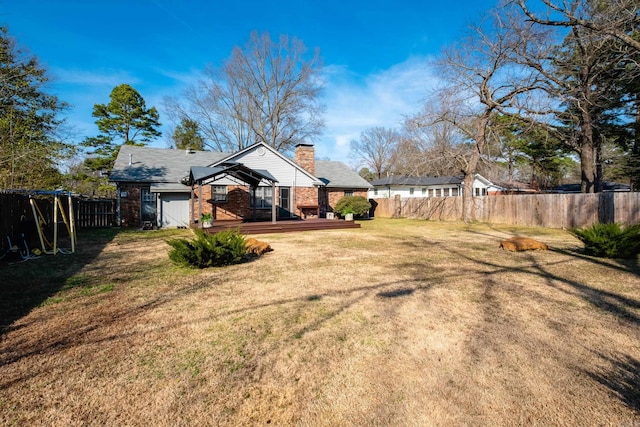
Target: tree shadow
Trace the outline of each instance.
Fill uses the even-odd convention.
[[[551,250],[557,253],[582,259],[592,263],[621,271],[632,273],[640,277],[640,259],[638,256],[634,259],[619,259],[599,258],[585,254],[583,249],[578,250],[564,249],[557,249],[551,248]]]
[[[516,266],[501,262],[502,257],[475,258],[468,252],[446,244],[424,241],[422,247],[429,246],[431,250],[447,251],[463,261],[461,265],[478,265],[466,269],[430,277],[431,282],[436,284],[445,280],[454,281],[456,277],[477,276],[477,284],[481,291],[476,297],[480,307],[481,318],[473,337],[465,344],[469,357],[475,362],[484,357],[504,360],[508,358],[510,348],[515,345],[522,347],[530,354],[535,355],[542,349],[552,359],[563,360],[566,349],[562,344],[551,345],[543,339],[528,334],[523,340],[523,332],[527,326],[521,319],[501,307],[497,293],[510,294],[511,284],[497,279],[504,274],[521,274],[524,282],[528,276],[531,282],[541,283],[563,293],[580,299],[597,308],[616,317],[619,321],[633,327],[640,325],[640,316],[636,314],[640,308],[640,300],[609,289],[603,289],[580,280],[573,279],[569,269],[562,269],[563,264],[569,265],[572,259],[546,262],[543,253],[525,253],[513,254],[523,261]],[[633,411],[640,412],[640,361],[637,357],[626,354],[610,355],[598,354],[607,363],[605,368],[589,370],[569,364],[568,368],[583,373],[606,387],[623,403]],[[638,275],[638,269],[636,263],[617,260],[600,260],[573,251],[555,250],[560,254],[570,257],[579,258],[610,269]],[[546,297],[534,287],[519,290],[540,303],[544,301],[555,305],[554,296]],[[508,321],[509,327],[496,333],[492,325]],[[426,272],[429,267],[428,262],[421,266],[414,263],[413,268],[422,268]],[[420,238],[416,236],[413,246],[421,246]],[[549,327],[555,327],[549,318]]]
[[[395,298],[410,295],[414,293],[416,289],[410,288],[403,288],[395,290],[380,292],[376,294],[376,296],[384,298]]]
[[[640,301],[617,293],[595,287],[554,273],[548,270],[545,265],[539,262],[537,256],[527,255],[530,262],[522,266],[509,266],[500,264],[499,259],[475,259],[465,252],[440,243],[428,242],[417,236],[408,244],[417,247],[437,246],[439,250],[445,250],[464,260],[481,265],[485,279],[494,275],[502,273],[518,273],[543,279],[547,285],[555,288],[564,293],[571,293],[568,289],[562,288],[560,284],[566,285],[576,293],[572,293],[578,296],[593,306],[606,311],[625,321],[640,325],[640,317],[632,311],[640,308]],[[613,260],[609,262],[584,255],[580,255],[572,251],[555,250],[555,252],[573,257],[578,257],[605,267],[638,275],[638,268],[632,264],[621,265],[618,261]],[[455,277],[456,273],[449,272],[451,278]],[[468,272],[460,272],[456,274],[468,274]]]
[[[15,322],[43,303],[50,297],[65,287],[70,285],[67,280],[85,266],[93,261],[106,245],[115,237],[119,230],[110,228],[100,229],[82,230],[78,231],[78,242],[75,253],[50,255],[43,255],[20,262],[0,262],[0,275],[3,279],[0,283],[0,338],[12,329]]]
[[[609,370],[597,372],[583,371],[591,378],[608,388],[617,398],[631,409],[640,413],[640,360],[628,355],[622,355],[615,357],[610,357],[600,354],[599,356],[609,364]]]

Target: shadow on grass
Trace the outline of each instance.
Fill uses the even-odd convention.
[[[640,412],[640,360],[628,355],[624,355],[614,358],[607,357],[601,354],[600,357],[610,364],[610,370],[607,372],[584,372],[589,376],[596,381],[605,386],[622,402],[636,412]]]
[[[71,254],[43,255],[36,258],[21,262],[0,262],[0,275],[3,279],[0,283],[0,338],[11,329],[13,323],[27,314],[34,308],[39,306],[57,292],[66,287],[81,286],[83,283],[69,283],[69,279],[77,272],[92,261],[115,236],[120,231],[117,229],[79,230],[76,252]]]
[[[481,265],[487,277],[502,273],[516,273],[544,280],[547,285],[555,288],[562,292],[574,294],[598,309],[606,311],[616,316],[621,320],[635,324],[640,326],[640,316],[635,314],[634,310],[640,309],[640,301],[617,293],[595,287],[552,272],[547,268],[547,264],[540,263],[537,257],[527,254],[528,262],[520,266],[508,266],[500,264],[500,258],[490,259],[477,259],[472,257],[464,251],[442,245],[438,245],[441,250],[446,250],[463,260]],[[588,261],[596,265],[640,276],[640,268],[634,260],[606,260],[584,255],[576,251],[551,249],[551,251],[570,257],[577,258]],[[511,252],[504,251],[505,256]],[[569,287],[564,288],[561,284]]]
[[[618,270],[632,273],[636,275],[640,276],[640,253],[635,258],[625,259],[610,259],[591,256],[585,254],[582,242],[574,236],[576,243],[582,249],[559,249],[553,248],[551,244],[549,250],[557,253],[574,257],[589,261],[595,264]],[[465,230],[471,234],[496,239],[496,246],[500,241],[511,237],[524,235],[521,227],[511,227],[497,228],[491,227],[493,233],[483,232],[475,230]],[[544,236],[534,236],[533,238],[546,244]]]
[[[402,288],[404,289],[399,289],[390,291],[380,292],[376,295],[384,298],[393,298],[405,296],[410,295],[414,293],[415,289],[409,288]]]
[[[522,261],[517,265],[509,265],[501,261],[502,257],[487,258],[475,257],[463,250],[444,244],[426,242],[416,236],[414,246],[431,247],[431,250],[447,251],[461,261],[461,265],[474,265],[478,267],[446,273],[448,280],[453,280],[456,275],[475,275],[483,291],[479,299],[483,314],[482,327],[468,349],[472,357],[476,358],[488,349],[502,357],[506,351],[504,346],[513,346],[524,334],[511,314],[502,312],[499,301],[495,296],[496,290],[507,290],[510,284],[496,279],[505,274],[514,274],[531,278],[531,283],[539,282],[562,293],[579,298],[597,309],[615,316],[621,322],[636,327],[640,324],[640,317],[637,313],[640,308],[640,300],[618,292],[606,287],[602,288],[587,282],[575,279],[560,267],[574,259],[579,259],[610,270],[633,275],[640,275],[640,270],[637,260],[622,260],[602,259],[585,255],[578,250],[551,250],[553,252],[567,257],[567,260],[545,262],[544,253],[515,253],[504,252],[504,257],[516,257]],[[606,362],[608,368],[581,371],[609,389],[615,397],[636,412],[640,411],[640,359],[625,354],[610,356],[599,354],[600,358]],[[547,355],[554,351],[563,351],[562,346],[554,350],[544,342],[535,342],[531,336],[519,343],[534,354],[536,348],[546,348]],[[491,324],[507,320],[512,328],[503,335],[488,342],[486,337],[491,335]],[[536,298],[541,303],[542,295],[532,293],[528,298]],[[444,275],[430,278],[437,283]],[[423,268],[427,270],[430,265],[424,264]],[[412,266],[408,264],[403,268],[408,269]],[[413,264],[414,269],[421,266]],[[564,356],[558,355],[559,360]]]
[[[570,250],[554,249],[550,249],[557,253],[582,259],[597,265],[603,266],[621,271],[628,272],[640,276],[640,259],[639,257],[628,259],[619,259],[599,258],[594,256],[586,255],[583,250]]]

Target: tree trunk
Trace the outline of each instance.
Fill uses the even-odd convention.
[[[473,211],[474,202],[473,201],[473,184],[475,176],[481,158],[481,154],[484,150],[486,139],[486,130],[489,122],[490,112],[486,112],[478,120],[477,125],[476,142],[474,148],[467,164],[466,170],[464,170],[464,178],[462,200],[462,218],[465,223],[469,223],[475,219]]]
[[[582,117],[583,122],[582,127],[580,149],[581,177],[581,193],[594,193],[596,190],[595,182],[596,183],[595,149],[594,133],[590,114],[587,112],[583,112]]]
[[[473,173],[465,172],[463,184],[462,204],[463,216],[463,221],[468,224],[474,220],[473,209],[473,183],[475,174]]]

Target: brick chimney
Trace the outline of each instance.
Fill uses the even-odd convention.
[[[315,176],[314,146],[311,144],[307,144],[301,143],[295,146],[295,152],[294,161],[305,170]]]

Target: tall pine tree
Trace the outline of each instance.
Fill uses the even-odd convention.
[[[147,108],[144,99],[134,88],[127,84],[122,84],[115,87],[110,94],[110,102],[106,104],[95,104],[92,115],[97,118],[96,123],[101,133],[97,136],[87,138],[83,144],[94,149],[85,163],[92,171],[111,171],[121,145],[145,145],[151,140],[160,136],[159,125],[159,115],[155,107]]]
[[[57,117],[67,106],[56,97],[46,92],[48,78],[45,69],[41,67],[36,57],[29,56],[17,47],[15,40],[11,38],[6,27],[0,27],[0,189],[55,189],[62,183],[62,176],[57,167],[59,162],[70,155],[73,147],[63,142],[57,135],[63,120]]]

